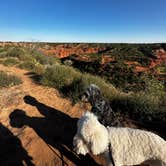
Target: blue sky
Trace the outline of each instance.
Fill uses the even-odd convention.
[[[21,41],[34,41],[67,42],[166,42],[166,0],[0,0],[0,40]]]

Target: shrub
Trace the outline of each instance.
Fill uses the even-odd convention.
[[[41,83],[45,85],[53,87],[58,89],[66,96],[71,97],[74,102],[78,101],[79,99],[80,94],[84,91],[86,87],[93,83],[100,87],[102,92],[104,96],[110,99],[114,96],[120,93],[117,89],[116,89],[110,84],[106,82],[101,78],[97,76],[95,76],[88,74],[83,74],[77,71],[71,67],[66,66],[62,65],[55,65],[47,68],[46,69],[46,70],[42,76],[42,78]]]
[[[24,50],[18,47],[12,47],[8,49],[6,56],[11,57],[15,57],[19,58],[20,56],[24,54]]]
[[[164,122],[165,121],[166,123],[166,118],[164,118],[163,119],[163,115],[166,117],[166,111],[161,110],[160,107],[161,102],[158,101],[158,96],[157,98],[154,96],[150,94],[150,95],[144,93],[140,93],[138,94],[133,94],[125,97],[119,96],[115,99],[115,97],[112,101],[112,106],[113,110],[119,111],[124,114],[128,116],[133,119],[140,121],[151,121],[156,120]]]
[[[5,58],[7,53],[7,51],[4,51],[0,52],[0,58]]]
[[[78,78],[80,77],[80,73],[75,70],[71,67],[63,66],[64,65],[60,65],[56,64],[58,65],[52,65],[54,66],[47,67],[42,77],[41,83],[45,85],[53,87],[59,89],[63,88],[65,86],[70,85],[73,81],[73,80]]]
[[[162,43],[161,46],[166,52],[166,43]]]
[[[34,69],[33,67],[33,72],[37,74],[38,75],[43,75],[45,71],[45,67],[43,65],[39,64],[37,65],[35,65]]]
[[[27,53],[23,54],[22,53],[19,57],[18,56],[19,60],[24,61],[33,61],[34,59],[31,54]]]
[[[0,53],[4,51],[4,48],[0,46]]]
[[[96,84],[101,90],[101,91],[106,98],[110,99],[118,93],[120,92],[113,86],[114,85],[108,83],[103,79],[98,76],[94,76],[90,74],[84,74],[83,73],[82,78],[83,87],[86,87],[90,85],[91,84]]]
[[[74,103],[78,101],[80,96],[90,84],[95,84],[100,87],[102,93],[106,98],[111,99],[115,96],[121,93],[110,84],[106,82],[101,78],[97,76],[95,76],[88,74],[81,74],[81,77],[78,78],[73,80],[73,82],[69,85],[61,89],[61,92],[69,97],[71,97]]]
[[[34,70],[35,66],[35,63],[32,61],[28,61],[26,62],[27,61],[23,62],[17,66],[20,67],[18,68],[30,70]]]
[[[38,63],[45,65],[43,64],[48,64],[48,57],[45,56],[41,53],[36,51],[36,53],[35,51],[32,55],[35,60],[36,58],[36,61],[40,62]]]
[[[32,55],[33,58],[38,62],[43,65],[52,65],[60,62],[61,61],[57,59],[57,58],[49,56],[44,55],[42,52],[35,50],[33,50]]]
[[[19,77],[12,75],[10,75],[2,71],[0,71],[0,87],[8,87],[20,84],[22,83],[21,79]]]
[[[18,59],[14,58],[11,57],[10,59],[10,57],[8,58],[3,61],[3,65],[8,66],[12,66],[17,64],[18,63]]]
[[[138,120],[138,119],[144,121],[151,121],[156,120],[166,122],[166,97],[166,93],[164,90],[164,85],[159,82],[159,81],[152,77],[152,78],[145,76],[144,77],[144,87],[145,87],[144,91],[142,91],[135,93],[131,93],[130,95],[123,97],[125,96],[118,96],[112,100],[112,106],[114,110],[116,110],[120,111],[124,114],[126,114],[131,118]]]

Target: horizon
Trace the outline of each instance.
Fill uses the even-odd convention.
[[[134,43],[148,43],[166,43],[166,35],[165,31],[166,27],[166,13],[165,8],[166,2],[163,0],[141,0],[134,2],[130,0],[123,1],[119,0],[105,0],[101,2],[100,0],[91,0],[89,3],[88,0],[83,1],[69,0],[61,0],[61,2],[56,2],[52,0],[45,1],[43,0],[29,0],[27,3],[20,0],[11,1],[8,0],[1,2],[0,11],[0,41],[21,42],[19,41],[31,42],[33,41],[55,43]]]
[[[132,45],[137,44],[166,44],[166,42],[136,42],[138,43],[134,42],[122,42],[124,43],[118,42],[112,42],[114,43],[108,42],[56,42],[38,41],[34,42],[36,41],[9,41],[5,40],[7,41],[0,41],[0,43],[42,43],[55,44],[53,43],[58,44],[134,44]]]

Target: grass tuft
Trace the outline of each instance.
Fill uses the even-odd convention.
[[[9,87],[21,84],[22,82],[22,81],[19,77],[12,75],[10,75],[3,71],[0,71],[0,87]]]
[[[13,66],[19,63],[18,59],[16,58],[10,57],[6,59],[2,62],[3,65],[8,66]]]

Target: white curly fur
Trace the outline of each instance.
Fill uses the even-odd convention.
[[[111,147],[112,155],[115,165],[115,166],[130,165],[137,165],[146,162],[150,163],[151,165],[162,166],[166,166],[166,141],[157,135],[150,132],[137,129],[126,128],[116,127],[109,127],[107,128],[100,124],[95,115],[87,111],[79,120],[77,124],[77,132],[74,138],[73,143],[75,147],[76,153],[85,155],[91,151],[94,155],[103,154],[106,159],[107,165],[112,166],[112,163],[110,159],[108,146],[111,142]]]

